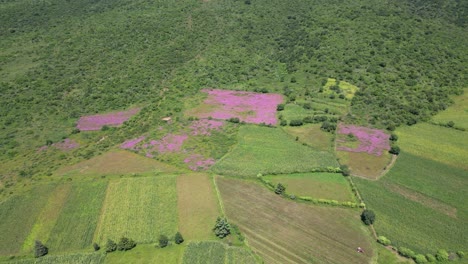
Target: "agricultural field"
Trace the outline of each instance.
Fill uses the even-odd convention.
[[[408,153],[402,152],[395,165],[389,173],[377,181],[371,181],[355,178],[354,181],[359,189],[362,197],[369,208],[375,211],[377,220],[374,226],[378,234],[386,236],[397,247],[404,246],[420,253],[428,253],[435,254],[438,249],[443,248],[452,252],[459,250],[465,250],[468,243],[467,237],[460,234],[467,233],[468,208],[466,204],[467,197],[466,193],[467,183],[465,170],[449,166],[441,163]]]
[[[447,109],[443,111],[432,117],[432,121],[438,124],[445,125],[451,121],[454,123],[454,127],[463,129],[468,130],[468,89],[465,89],[463,94],[458,96],[453,96],[454,104]]]
[[[294,141],[293,138],[280,129],[257,126],[246,125],[240,127],[238,138],[238,144],[235,148],[211,168],[214,172],[226,175],[235,175],[247,177],[255,176],[259,173],[266,174],[270,174],[302,172],[312,171],[314,169],[323,169],[329,167],[339,167],[334,157],[331,153],[323,151],[318,151]]]
[[[224,243],[212,241],[205,241],[203,242],[192,242],[188,245],[184,255],[183,262],[185,264],[235,264],[239,263],[246,264],[253,264],[258,263],[253,253],[248,250],[244,248],[238,247],[228,246]]]
[[[359,220],[359,212],[353,209],[333,208],[301,204],[281,198],[263,187],[252,182],[221,177],[217,177],[216,181],[221,194],[227,216],[231,222],[236,224],[247,239],[254,252],[262,257],[266,263],[302,263],[307,262],[330,263],[369,263],[374,255],[373,243],[370,234]],[[355,251],[357,247],[365,248],[365,254],[360,254]]]
[[[10,264],[75,264],[79,263],[94,264],[100,264],[104,263],[104,259],[106,258],[106,255],[101,253],[71,253],[64,255],[48,255],[40,258],[20,259],[15,259],[10,261],[4,262]]]
[[[117,251],[106,255],[105,260],[103,263],[108,264],[126,264],[130,263],[147,264],[162,263],[173,264],[177,264],[182,263],[182,258],[186,247],[184,244],[178,245],[170,245],[164,248],[157,248],[152,244],[145,244],[143,245],[139,245],[131,250],[126,252],[121,252]]]
[[[51,252],[78,250],[90,248],[93,242],[93,238],[99,218],[104,199],[107,186],[107,181],[89,181],[85,182],[74,183],[59,216],[56,221],[54,228],[50,232],[48,240],[43,242],[47,244]]]
[[[289,194],[293,194],[297,196],[306,196],[318,199],[336,200],[342,202],[350,201],[354,202],[355,200],[348,182],[342,174],[332,173],[299,173],[297,174],[265,176],[265,178],[275,184],[282,183],[286,188],[286,192]]]
[[[294,138],[298,138],[298,142],[305,144],[317,150],[324,151],[332,151],[332,147],[333,135],[330,133],[325,132],[320,129],[321,124],[308,124],[303,126],[295,127],[288,126],[281,128],[286,132]]]
[[[185,174],[177,177],[177,200],[178,208],[179,230],[186,241],[193,240],[205,240],[214,239],[215,237],[212,231],[213,224],[217,217],[221,215],[217,197],[214,189],[213,188],[213,182],[211,176],[204,174]]]
[[[468,156],[468,140],[466,140],[468,132],[425,123],[421,123],[410,127],[402,127],[395,132],[399,136],[398,145],[406,152],[449,165],[467,170],[468,168],[467,158]]]
[[[123,236],[133,239],[138,243],[151,243],[157,241],[160,235],[165,235],[169,237],[173,237],[177,231],[178,222],[177,205],[176,177],[172,176],[158,176],[156,177],[148,177],[124,178],[110,181],[107,189],[104,203],[101,212],[98,226],[94,235],[94,241],[103,244],[109,239],[117,241]]]
[[[56,186],[52,184],[45,184],[34,187],[31,191],[23,193],[20,195],[15,195],[0,203],[0,254],[5,255],[12,255],[18,253],[22,248],[24,242],[33,228],[37,217],[41,214],[41,211],[48,202],[49,196]]]

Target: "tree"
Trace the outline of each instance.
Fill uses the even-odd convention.
[[[301,120],[291,120],[289,124],[291,126],[301,126],[303,125],[303,121]]]
[[[283,111],[285,107],[285,105],[283,104],[278,104],[277,107],[277,111]]]
[[[124,237],[122,237],[117,245],[117,250],[122,251],[126,251],[131,249],[135,247],[136,245],[136,243],[131,239]]]
[[[394,141],[394,142],[398,140],[398,136],[396,134],[392,133],[389,138],[390,141]]]
[[[397,146],[391,146],[390,151],[389,149],[389,153],[395,155],[399,155],[400,151],[400,148]]]
[[[166,247],[168,245],[169,241],[168,237],[164,235],[160,235],[159,240],[159,246],[162,248]]]
[[[108,253],[113,252],[117,250],[117,245],[113,240],[109,239],[108,240],[106,244],[106,250],[104,250]]]
[[[350,171],[349,167],[346,165],[341,165],[340,168],[343,176],[349,176],[351,172]]]
[[[36,258],[41,257],[48,254],[48,249],[41,241],[37,240],[35,242],[34,251],[34,255]]]
[[[436,256],[435,256],[437,260],[441,262],[446,261],[449,259],[449,255],[447,251],[443,249],[439,249],[441,250],[438,250]]]
[[[100,246],[96,243],[93,243],[93,247],[95,251],[99,251],[100,250]]]
[[[368,209],[364,210],[362,214],[361,215],[361,219],[366,225],[370,225],[374,223],[375,221],[375,213],[371,210],[366,210]]]
[[[223,238],[229,235],[230,234],[230,230],[231,228],[227,220],[227,219],[219,217],[218,217],[216,221],[215,227],[213,228],[213,232],[214,230],[216,236],[220,238]]]
[[[284,193],[286,188],[280,183],[278,183],[276,188],[275,191],[276,194],[280,195]]]
[[[175,235],[174,241],[176,244],[180,244],[184,242],[184,240],[181,234],[179,233],[181,232],[177,232]]]

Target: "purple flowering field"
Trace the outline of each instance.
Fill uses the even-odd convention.
[[[190,127],[191,131],[191,135],[202,135],[209,136],[211,135],[211,131],[215,130],[219,131],[224,124],[224,122],[223,121],[215,120],[202,119],[200,120],[193,121]]]
[[[110,126],[117,126],[121,125],[126,121],[139,112],[140,111],[139,107],[134,109],[132,109],[125,111],[117,112],[105,114],[101,114],[85,116],[80,117],[79,121],[77,123],[77,128],[82,131],[86,131],[99,130],[105,125]]]
[[[337,129],[338,134],[345,135],[352,134],[356,137],[360,144],[355,148],[351,148],[343,145],[344,141],[342,140],[337,140],[337,150],[353,152],[365,152],[369,154],[377,156],[381,156],[384,151],[388,151],[390,149],[389,136],[382,130],[363,127],[352,125],[346,125],[340,124]]]
[[[193,154],[188,157],[184,159],[184,163],[186,163],[191,170],[196,171],[205,170],[209,169],[212,165],[214,165],[216,161],[212,158],[205,158],[204,156],[197,154]]]
[[[237,118],[247,123],[253,123],[258,124],[263,123],[273,125],[277,125],[276,112],[276,107],[284,100],[280,94],[266,94],[251,92],[214,89],[205,89],[201,91],[208,94],[208,98],[204,102],[205,105],[212,106],[209,111],[198,112],[197,117],[204,118],[212,117],[216,119],[222,119]]]
[[[68,138],[64,140],[63,141],[52,144],[51,146],[63,151],[69,151],[79,147],[79,143],[71,139]],[[47,150],[50,147],[46,145],[41,147],[37,150],[40,151],[38,152]]]

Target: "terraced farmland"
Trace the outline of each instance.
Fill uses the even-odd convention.
[[[283,199],[264,188],[252,182],[218,177],[217,182],[224,204],[227,215],[232,222],[238,225],[241,230],[246,236],[250,245],[256,253],[262,257],[266,263],[302,263],[307,262],[330,263],[366,263],[370,261],[373,255],[373,250],[370,237],[363,225],[359,221],[359,214],[357,210],[304,205]],[[358,254],[355,249],[360,246],[365,249],[365,254]]]

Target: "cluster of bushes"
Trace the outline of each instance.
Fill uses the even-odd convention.
[[[108,239],[105,248],[106,253],[108,253],[116,251],[116,250],[121,251],[126,251],[130,250],[136,246],[136,242],[126,237],[122,237],[119,242],[120,243],[115,243],[112,239]],[[95,243],[94,242],[93,246],[95,250],[99,250],[101,248]]]
[[[400,151],[400,147],[399,146],[398,147],[396,143],[398,140],[398,136],[396,134],[392,133],[389,138],[389,139],[391,143],[391,147],[390,148],[389,153],[395,155],[399,155]]]
[[[169,239],[166,235],[160,235],[159,239],[158,240],[158,246],[161,248],[163,248],[169,245],[170,240]],[[180,232],[177,232],[174,237],[174,243],[176,244],[180,244],[184,242],[184,239]]]

